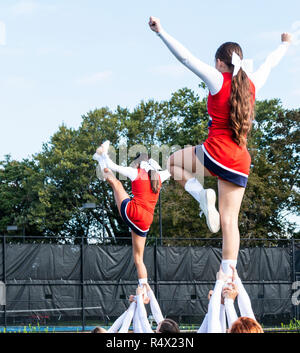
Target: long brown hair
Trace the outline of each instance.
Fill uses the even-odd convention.
[[[243,146],[247,144],[246,136],[250,131],[252,126],[252,122],[254,118],[254,102],[250,87],[249,79],[242,67],[232,79],[230,101],[229,100],[230,108],[230,120],[229,124],[233,134],[233,139],[239,146]],[[219,47],[215,55],[215,59],[219,59],[227,65],[229,69],[234,69],[232,62],[232,55],[234,51],[243,60],[243,53],[239,44],[232,42],[226,42]]]
[[[148,174],[150,180],[152,192],[155,193],[155,194],[159,192],[160,187],[159,178],[159,174],[154,170],[150,170],[149,169]],[[131,166],[135,168],[139,168],[142,161],[148,161],[149,159],[149,157],[147,153],[138,153],[137,155],[131,164]]]
[[[239,317],[232,325],[229,331],[231,333],[262,333],[264,332],[260,324],[255,320],[251,318],[247,317]]]

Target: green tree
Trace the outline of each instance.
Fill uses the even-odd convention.
[[[2,234],[5,233],[8,225],[16,225],[24,234],[37,235],[42,235],[43,227],[43,222],[35,217],[35,211],[39,204],[38,192],[42,184],[42,180],[39,173],[39,167],[34,160],[25,159],[21,162],[12,160],[10,156],[6,156],[5,160],[0,162],[0,230]]]
[[[202,143],[207,137],[208,131],[207,98],[201,98],[190,89],[184,88],[172,94],[169,100],[158,102],[152,100],[140,102],[132,111],[118,106],[114,112],[106,108],[96,109],[83,116],[79,129],[72,129],[62,125],[48,143],[44,144],[41,152],[22,162],[12,161],[9,157],[1,162],[0,175],[0,198],[2,202],[0,208],[0,224],[2,232],[9,223],[25,224],[26,234],[56,236],[72,241],[91,234],[103,238],[103,227],[108,238],[131,236],[128,229],[122,220],[117,210],[111,188],[106,182],[98,180],[95,171],[96,162],[91,159],[99,143],[109,138],[112,146],[112,157],[118,163],[129,164],[134,154],[133,146],[142,145],[149,153],[154,150],[152,146],[182,148],[187,145],[196,145]],[[279,100],[257,102],[256,117],[248,142],[249,148],[252,158],[252,167],[240,214],[240,224],[241,238],[255,238],[297,236],[295,225],[284,215],[289,212],[294,214],[299,213],[299,150],[298,143],[300,110],[284,110]],[[200,218],[198,203],[175,182],[171,180],[165,183],[161,193],[163,232],[164,237],[202,238],[221,237],[221,232],[213,235],[208,231],[204,217]],[[154,219],[148,239],[159,236],[159,215],[157,206]],[[205,188],[211,187],[217,190],[217,178],[205,178]],[[96,203],[98,208],[85,210],[81,206],[87,202]],[[126,180],[122,182],[129,195],[131,190],[130,182]],[[121,156],[121,150],[123,145],[127,145],[127,154]],[[160,155],[160,163],[164,162]]]

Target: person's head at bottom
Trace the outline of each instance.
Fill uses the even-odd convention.
[[[232,325],[229,331],[229,333],[262,333],[264,332],[260,324],[255,320],[251,318],[245,317],[239,317]]]
[[[173,320],[167,318],[160,322],[158,326],[157,325],[156,333],[179,333],[180,331],[178,324]]]
[[[94,328],[91,332],[92,333],[106,333],[107,331],[107,330],[101,327],[98,326]]]

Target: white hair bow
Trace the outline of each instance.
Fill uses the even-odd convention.
[[[149,161],[142,161],[140,164],[140,168],[143,169],[148,173],[149,170],[153,170],[157,171],[162,169],[158,163],[155,160],[151,159],[147,160]]]
[[[247,75],[253,72],[253,61],[252,59],[248,59],[242,60],[239,55],[234,52],[233,51],[232,58],[232,63],[234,66],[233,76],[237,75],[237,74],[241,68],[245,71]]]

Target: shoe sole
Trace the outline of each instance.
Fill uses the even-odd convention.
[[[220,229],[220,216],[215,206],[216,200],[216,194],[214,190],[212,189],[207,189],[206,192],[206,199],[207,209],[206,222],[209,229],[212,233],[217,233]]]

